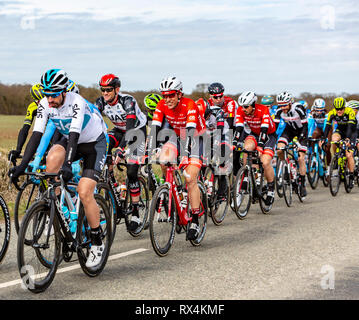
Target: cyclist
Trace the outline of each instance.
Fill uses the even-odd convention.
[[[305,183],[306,168],[305,159],[305,155],[307,151],[307,140],[308,124],[305,111],[301,103],[293,103],[294,100],[292,95],[285,91],[277,95],[276,100],[277,100],[278,108],[274,118],[274,121],[277,126],[282,118],[286,124],[285,128],[278,140],[277,148],[282,148],[287,145],[296,137],[298,138],[299,154],[298,160],[299,164],[299,171],[300,175],[299,179],[300,185],[300,193],[301,197],[305,197],[307,194]],[[277,153],[280,159],[284,160],[284,155],[282,150],[278,150]]]
[[[40,100],[44,97],[42,93],[42,89],[40,84],[36,84],[31,87],[30,92],[31,97],[34,101],[29,104],[23,126],[19,132],[17,142],[17,146],[15,150],[11,150],[8,155],[8,160],[13,162],[14,165],[16,165],[16,160],[20,155],[24,144],[28,136],[29,131],[32,125],[33,121],[36,116],[38,105]]]
[[[162,96],[156,93],[151,93],[147,95],[146,95],[144,99],[144,104],[147,110],[147,117],[148,125],[150,126],[149,122],[152,121],[153,117],[153,114],[159,101],[163,99]]]
[[[353,154],[355,144],[356,144],[357,133],[356,128],[356,116],[354,110],[346,106],[346,100],[342,97],[338,97],[334,99],[333,106],[334,108],[328,113],[327,118],[327,125],[325,129],[324,138],[328,138],[328,134],[331,127],[336,123],[337,127],[332,133],[331,142],[337,142],[341,140],[341,139],[345,139],[348,148],[346,151],[346,156],[348,161],[349,177],[349,186],[352,188],[354,185],[354,166],[355,166]],[[334,154],[336,149],[336,145],[334,143],[331,149],[332,157]]]
[[[32,158],[39,144],[49,118],[53,121],[56,127],[64,137],[52,146],[46,159],[46,172],[59,172],[65,181],[69,181],[73,176],[71,165],[74,160],[83,157],[83,173],[78,185],[78,193],[85,210],[86,216],[91,228],[91,238],[92,246],[86,263],[86,267],[95,267],[100,263],[104,247],[101,236],[100,219],[100,212],[93,194],[105,162],[107,145],[106,126],[101,115],[95,107],[76,93],[66,91],[68,83],[67,73],[60,69],[51,69],[42,74],[41,81],[42,89],[45,96],[38,105],[36,120],[32,135],[27,145],[21,164],[9,170],[11,181],[15,182],[24,171]]]
[[[141,223],[138,210],[140,195],[140,186],[138,178],[138,170],[143,157],[145,153],[146,129],[147,120],[145,115],[140,109],[135,98],[127,94],[120,93],[121,82],[118,77],[113,74],[106,74],[100,78],[99,84],[102,94],[96,101],[96,105],[100,112],[108,117],[115,127],[108,133],[109,137],[109,147],[108,154],[111,155],[113,147],[118,149],[115,152],[116,158],[114,163],[118,163],[121,159],[125,158],[125,149],[128,145],[129,153],[129,159],[127,165],[127,174],[129,190],[132,201],[127,213],[132,215],[130,223],[128,227],[129,231],[135,231]],[[113,173],[111,169],[111,179],[114,179]]]
[[[66,91],[69,92],[73,92],[79,94],[80,92],[78,87],[75,82],[69,79],[69,83]]]
[[[242,147],[248,151],[253,151],[256,149],[261,153],[260,157],[263,167],[265,176],[267,180],[268,191],[266,201],[266,205],[271,205],[274,201],[274,178],[275,176],[273,168],[271,165],[274,154],[274,149],[276,142],[276,127],[270,115],[269,110],[266,106],[256,103],[258,98],[254,92],[249,91],[241,94],[238,100],[239,107],[236,114],[236,129],[233,146]],[[245,124],[251,129],[250,134],[246,133],[244,129]],[[247,156],[245,153],[243,157],[243,162],[246,163]]]
[[[215,82],[208,86],[208,91],[210,95],[210,99],[209,97],[208,102],[211,106],[218,106],[222,108],[224,112],[225,118],[228,124],[230,129],[234,130],[235,128],[235,116],[237,105],[235,101],[231,98],[227,96],[224,95],[225,88],[224,87],[221,83]]]
[[[277,107],[278,106],[274,105],[274,97],[273,97],[269,95],[266,95],[262,97],[260,104],[267,106],[269,110],[271,117],[274,117],[275,112],[276,112]]]
[[[160,84],[160,89],[163,99],[158,104],[154,113],[151,130],[150,147],[151,152],[157,150],[162,133],[158,131],[163,127],[165,119],[172,130],[168,141],[163,144],[159,156],[160,162],[175,162],[178,156],[181,156],[179,167],[184,168],[184,175],[188,189],[188,195],[191,208],[192,220],[188,234],[188,239],[194,240],[198,237],[199,233],[200,195],[200,191],[197,184],[198,179],[198,175],[202,166],[201,155],[202,157],[203,146],[199,137],[205,130],[205,123],[203,118],[200,114],[196,103],[192,100],[183,96],[183,88],[182,83],[178,78],[170,76],[162,80]],[[161,165],[164,177],[166,173],[166,167]]]

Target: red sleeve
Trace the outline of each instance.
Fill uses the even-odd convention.
[[[153,116],[152,125],[161,126],[163,121],[164,113],[165,103],[164,105],[164,100],[161,100],[157,105],[156,109]]]

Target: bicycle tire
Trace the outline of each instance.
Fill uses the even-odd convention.
[[[111,222],[112,230],[112,236],[111,243],[112,243],[116,235],[117,223],[116,223],[118,215],[118,211],[120,210],[117,205],[114,192],[112,190],[108,184],[103,182],[99,182],[96,187],[97,189],[98,194],[100,194],[106,202],[107,205],[110,213],[110,215],[112,218]]]
[[[283,162],[283,169],[282,173],[283,177],[283,193],[285,202],[288,207],[291,207],[293,199],[293,187],[292,182],[291,175],[288,163],[284,160],[282,160]]]
[[[341,181],[340,174],[341,174],[339,171],[338,156],[336,153],[332,158],[330,165],[329,174],[329,188],[332,195],[332,196],[336,196],[339,190]],[[334,179],[334,177],[337,181],[336,184]]]
[[[53,226],[53,237],[51,242],[53,243],[54,253],[50,255],[53,259],[49,266],[44,266],[43,261],[38,259],[39,255],[38,253],[39,249],[38,242],[40,239],[45,240],[47,235],[42,227],[40,233],[36,227],[38,225],[39,215],[45,215],[49,217],[50,213],[50,209],[47,203],[43,200],[37,202],[32,205],[24,217],[19,232],[17,246],[17,257],[18,267],[23,284],[28,290],[34,293],[39,293],[45,291],[51,284],[54,279],[60,259],[61,247],[61,242],[60,227],[56,216],[54,217]],[[30,247],[34,248],[36,258],[29,259],[28,262],[24,255],[30,253]],[[30,280],[32,275],[36,267],[38,277],[43,276],[43,279],[39,281],[35,279]],[[28,246],[25,242],[26,239],[31,239],[32,243]],[[40,267],[45,267],[44,272],[41,272]],[[30,225],[33,220],[34,225]],[[28,231],[31,235],[26,235]],[[41,257],[45,256],[42,252]],[[37,261],[41,264],[36,264]]]
[[[317,188],[318,183],[319,179],[319,164],[317,160],[317,156],[316,153],[311,153],[308,160],[308,166],[307,177],[310,185],[313,190]]]
[[[105,199],[99,194],[95,194],[94,196],[97,204],[100,210],[100,226],[102,230],[102,240],[105,246],[102,254],[102,258],[100,263],[95,267],[90,268],[86,266],[87,259],[90,249],[90,227],[87,221],[83,205],[81,203],[79,212],[76,237],[79,244],[79,248],[78,255],[80,265],[85,274],[91,277],[95,277],[99,275],[103,270],[107,262],[112,242],[112,228],[111,223],[112,219]]]
[[[198,181],[198,186],[200,190],[201,201],[200,208],[200,212],[203,212],[203,214],[199,216],[199,221],[200,231],[198,237],[194,240],[190,240],[190,243],[194,246],[199,246],[203,240],[204,237],[206,232],[207,226],[208,205],[208,201],[207,196],[206,189],[203,183],[203,182]],[[189,229],[190,228],[187,228],[187,233]],[[187,210],[189,210],[188,207]]]
[[[344,188],[346,192],[346,193],[350,193],[352,190],[351,186],[350,188],[349,177],[349,171],[347,167],[347,159],[346,162],[344,166]]]
[[[163,184],[155,192],[151,202],[149,219],[150,225],[149,227],[150,231],[150,237],[152,246],[155,252],[158,256],[162,257],[167,255],[174,241],[176,224],[177,218],[177,214],[175,206],[174,197],[172,196],[171,214],[169,219],[168,205],[169,195],[169,188],[167,184]],[[162,226],[166,227],[168,230],[163,237],[164,241],[159,242],[161,227]],[[167,210],[167,212],[163,212],[162,209]]]
[[[11,225],[10,214],[6,203],[2,196],[0,194],[0,264],[3,260],[7,252],[10,240],[11,234]]]
[[[249,168],[246,166],[242,166],[237,175],[235,181],[233,190],[233,194],[235,195],[234,203],[236,216],[240,219],[244,219],[247,215],[249,211],[252,201],[253,187],[250,173],[249,172]],[[248,181],[246,190],[245,190],[241,188],[242,182],[245,176],[246,176]],[[243,207],[242,206],[244,197],[248,195],[248,200],[247,204]]]
[[[259,198],[259,202],[261,210],[263,214],[269,214],[273,206],[273,203],[269,205],[268,206],[265,202],[266,198],[263,193],[265,177],[264,172],[264,170],[262,166],[260,168],[260,175],[261,173],[260,180],[260,185],[259,189],[257,189],[257,193],[260,195]],[[258,188],[256,187],[255,185],[255,188]]]
[[[284,182],[280,183],[282,176],[282,172],[283,160],[280,160],[278,156],[277,160],[277,164],[278,164],[276,167],[275,182],[277,194],[280,198],[283,198],[284,194],[283,193],[283,183]]]
[[[222,176],[215,175],[214,177],[214,181],[213,185],[214,191],[213,196],[211,200],[212,207],[210,207],[211,217],[212,220],[214,224],[218,226],[222,224],[230,206],[230,189],[229,180],[228,176],[225,176],[226,189],[224,193],[223,194],[225,198],[223,201],[219,202],[218,197],[219,185],[219,181]]]
[[[35,183],[30,180],[28,180],[23,183],[20,188],[20,191],[18,191],[15,202],[14,209],[14,224],[17,235],[18,234],[20,226],[20,220],[21,218],[26,212],[30,207],[32,203],[34,203],[38,198],[38,197],[40,190],[40,184]],[[24,196],[28,196],[28,197],[25,201]],[[28,192],[30,194],[25,194]]]

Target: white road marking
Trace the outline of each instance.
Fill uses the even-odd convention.
[[[109,255],[108,261],[110,261],[125,257],[131,255],[138,253],[140,253],[148,250],[149,249],[139,248],[140,249],[135,249],[130,251],[117,254],[110,256]],[[23,280],[19,279],[3,283],[0,284],[0,289],[9,287],[21,284]],[[56,274],[67,272],[81,268],[82,267],[78,264],[72,266],[61,268],[57,270]],[[43,276],[47,274],[45,273],[45,274],[40,275],[38,276]]]

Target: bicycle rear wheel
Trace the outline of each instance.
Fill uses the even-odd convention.
[[[244,219],[248,213],[251,205],[252,199],[252,191],[253,187],[252,182],[249,171],[247,166],[242,166],[237,175],[235,181],[233,188],[234,202],[236,216],[240,219]]]
[[[45,227],[46,223],[50,217],[50,208],[44,200],[33,204],[23,219],[19,232],[17,246],[17,255],[18,267],[23,284],[23,286],[32,292],[37,293],[45,291],[49,287],[53,280],[60,260],[61,244],[61,238],[59,226],[56,215],[54,218],[53,225]],[[49,241],[47,242],[48,231],[50,232]],[[26,244],[27,241],[31,241],[29,245]],[[44,262],[46,258],[46,264]]]
[[[340,167],[338,163],[338,156],[336,153],[332,158],[330,165],[329,174],[329,188],[332,195],[332,196],[336,196],[339,190],[340,185],[341,181],[340,172]]]
[[[172,245],[174,240],[176,223],[177,217],[177,213],[175,207],[174,199],[172,196],[171,206],[171,210],[169,213],[169,190],[168,185],[164,184],[159,187],[154,194],[151,202],[149,222],[150,222],[150,237],[152,246],[156,254],[162,257],[163,256],[167,255]]]
[[[1,263],[5,256],[7,251],[10,240],[11,231],[10,216],[8,208],[5,201],[4,200],[0,194],[0,263]]]
[[[205,235],[207,227],[208,204],[206,189],[203,183],[202,182],[198,182],[198,186],[200,190],[201,201],[200,204],[200,210],[201,214],[199,216],[199,221],[200,231],[198,237],[194,240],[190,240],[190,243],[194,246],[199,246],[203,239]],[[187,228],[187,233],[189,229],[190,228]],[[189,207],[186,209],[189,210]]]
[[[76,237],[79,245],[78,252],[78,256],[80,265],[85,274],[91,277],[98,276],[103,270],[107,262],[112,242],[112,227],[111,225],[112,219],[106,202],[101,195],[95,194],[94,196],[100,211],[100,223],[101,235],[102,241],[104,245],[104,250],[102,254],[101,262],[96,266],[92,268],[87,267],[86,264],[87,258],[89,254],[91,246],[91,241],[90,234],[91,228],[85,215],[84,207],[81,202],[79,213],[77,228],[77,232]]]

